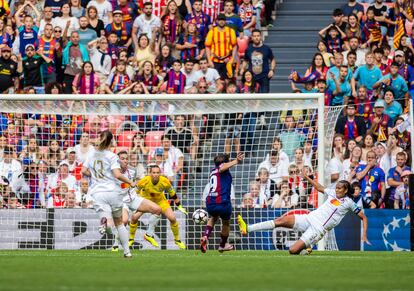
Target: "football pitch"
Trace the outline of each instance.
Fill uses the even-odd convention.
[[[406,252],[314,252],[309,256],[290,256],[287,252],[273,251],[237,251],[221,254],[216,251],[209,251],[205,254],[195,251],[135,251],[133,259],[123,259],[122,254],[109,251],[0,251],[0,290],[28,290],[32,291],[65,290],[71,291],[84,290],[120,290],[292,290],[414,290],[413,278],[414,254]]]

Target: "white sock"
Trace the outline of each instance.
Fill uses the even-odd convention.
[[[119,247],[119,235],[116,231],[114,242],[113,247]]]
[[[124,254],[129,254],[130,252],[128,244],[129,237],[129,233],[126,228],[123,224],[116,226],[118,233],[119,239],[124,250]]]
[[[274,220],[268,220],[270,221],[266,221],[250,225],[249,224],[247,228],[248,232],[252,232],[256,231],[267,230],[274,229],[275,227]]]
[[[161,216],[159,215],[152,214],[149,219],[148,224],[148,228],[146,233],[150,236],[154,236],[155,230],[156,227],[161,218]]]

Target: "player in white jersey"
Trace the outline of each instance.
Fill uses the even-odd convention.
[[[124,257],[131,258],[131,254],[128,245],[128,232],[122,221],[122,214],[123,198],[124,194],[121,190],[118,180],[130,186],[135,186],[136,182],[134,182],[122,175],[120,168],[121,168],[118,160],[118,156],[109,150],[112,144],[113,136],[110,131],[103,131],[100,135],[100,140],[96,151],[88,157],[82,169],[82,174],[91,178],[91,187],[90,191],[94,198],[94,207],[101,217],[100,233],[112,233],[112,229],[108,225],[108,220],[112,219],[124,250]]]
[[[308,248],[315,244],[322,239],[326,232],[337,226],[346,214],[352,211],[360,217],[363,223],[363,233],[361,239],[363,241],[369,243],[366,236],[368,224],[367,218],[363,212],[352,200],[352,189],[350,183],[344,180],[338,182],[335,189],[330,189],[326,188],[317,182],[304,175],[304,178],[318,191],[325,194],[327,199],[320,207],[308,214],[300,215],[292,215],[284,216],[271,220],[251,225],[247,225],[239,214],[237,218],[241,233],[245,235],[249,232],[272,229],[278,227],[283,227],[290,228],[303,233],[299,240],[292,245],[289,250],[290,254],[309,254]]]

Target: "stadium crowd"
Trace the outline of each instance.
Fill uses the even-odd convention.
[[[273,1],[229,0],[181,0],[140,2],[123,0],[69,1],[11,1],[10,10],[6,0],[0,0],[0,68],[0,91],[6,93],[140,94],[181,93],[268,93],[270,80],[276,68],[276,61],[270,48],[264,44],[260,26],[271,24]],[[344,179],[352,182],[356,202],[361,206],[372,208],[408,208],[408,178],[411,155],[408,110],[414,78],[414,51],[411,37],[412,1],[402,0],[385,4],[380,0],[363,5],[351,0],[333,12],[333,23],[321,30],[316,53],[309,68],[302,76],[296,70],[289,76],[294,92],[309,93],[318,92],[325,93],[325,106],[347,105],[336,124],[332,155],[326,169],[332,183]],[[208,114],[201,117],[178,115],[139,116],[132,118],[105,116],[65,116],[50,114],[2,114],[0,122],[0,170],[3,207],[91,207],[93,199],[88,193],[88,181],[80,175],[81,166],[97,141],[99,131],[106,129],[116,130],[122,122],[132,122],[135,130],[130,143],[125,143],[118,137],[117,151],[127,150],[131,167],[136,168],[137,178],[145,175],[146,161],[157,163],[176,188],[184,191],[183,180],[189,181],[196,170],[200,147],[212,138],[216,117]],[[264,161],[257,166],[256,179],[249,182],[249,192],[243,195],[242,207],[308,208],[317,206],[317,194],[300,174],[305,171],[312,176],[316,169],[315,121],[313,112],[289,111],[280,115],[281,127]],[[230,154],[234,151],[250,153],[256,124],[266,125],[265,116],[253,113],[227,115],[227,133],[224,151]],[[161,145],[153,150],[147,146],[155,132],[161,139]],[[143,102],[140,106],[143,113],[146,109]]]

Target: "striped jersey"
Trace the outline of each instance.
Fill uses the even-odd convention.
[[[208,32],[207,37],[205,42],[205,46],[210,48],[212,54],[212,58],[213,62],[224,62],[224,58],[230,57],[232,53],[233,47],[237,45],[237,40],[236,35],[234,30],[227,26],[220,30],[219,27],[215,27]]]

